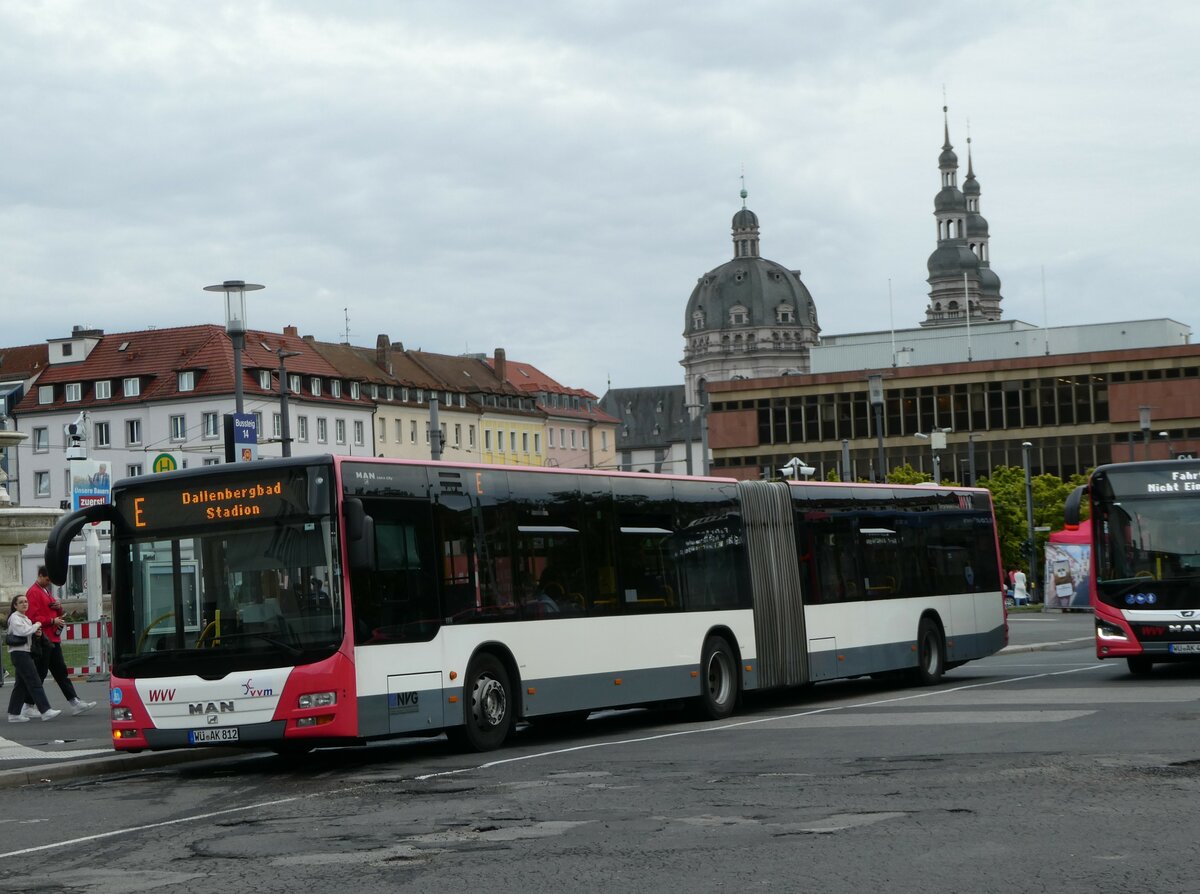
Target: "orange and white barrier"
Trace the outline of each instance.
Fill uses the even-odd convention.
[[[67,667],[68,674],[75,676],[108,673],[108,653],[111,634],[111,621],[106,619],[102,621],[68,623],[60,633],[62,642],[74,642],[98,639],[101,647],[99,651],[100,665],[85,665],[77,667]],[[90,650],[94,655],[96,650]]]

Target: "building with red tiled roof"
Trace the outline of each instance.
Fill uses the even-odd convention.
[[[535,399],[537,408],[546,414],[545,425],[546,465],[568,468],[613,468],[616,464],[616,429],[620,421],[602,409],[596,396],[587,390],[564,386],[531,364],[507,359],[504,349],[497,348],[493,357],[487,360],[494,370],[499,365],[507,382]]]
[[[14,498],[26,506],[59,506],[71,500],[66,426],[77,424],[89,461],[104,462],[112,479],[148,474],[164,454],[179,467],[223,462],[225,455],[223,417],[235,411],[233,345],[223,326],[208,324],[110,334],[77,326],[69,337],[49,339],[46,365],[11,412],[17,428],[31,436],[20,444]],[[366,455],[372,450],[374,405],[361,380],[344,376],[290,326],[281,333],[251,330],[246,333],[243,355],[243,409],[258,418],[258,455],[264,457],[283,455],[283,434],[279,374],[282,354],[289,387],[289,417],[292,455],[317,454]],[[34,567],[38,560],[32,547],[22,563]]]

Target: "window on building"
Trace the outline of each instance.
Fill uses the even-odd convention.
[[[529,432],[522,432],[522,438],[521,436],[522,446],[522,452],[529,453]]]
[[[126,443],[127,446],[140,446],[142,443],[142,428],[140,419],[129,419],[125,421]]]
[[[282,437],[282,413],[272,413],[272,437],[277,439]]]
[[[341,419],[335,419],[335,439],[337,444],[346,444],[346,427],[345,420]]]
[[[484,449],[488,451],[492,450],[492,434],[491,430],[485,429],[484,432]]]
[[[288,388],[291,393],[296,393],[301,391],[302,387],[302,377],[298,374],[289,374],[288,379]]]
[[[202,414],[202,437],[206,439],[211,439],[220,437],[221,433],[221,425],[218,413],[214,411],[207,411]]]
[[[361,394],[360,383],[356,382],[350,382],[350,397],[355,400],[359,399]]]
[[[321,396],[321,379],[315,376],[310,378],[309,389],[312,396]]]
[[[395,391],[394,386],[389,385],[385,387],[385,396],[388,401],[391,401],[395,399]]]
[[[476,445],[476,433],[474,425],[468,425],[468,446],[473,449]]]
[[[330,387],[331,396],[335,398],[340,398],[342,394],[342,381],[335,379],[331,380]]]
[[[139,463],[135,463],[126,465],[126,477],[136,477],[143,474],[143,466]]]
[[[220,464],[221,460],[217,457],[204,457],[202,464],[204,466],[214,466]]]
[[[180,392],[187,392],[195,389],[195,371],[187,370],[189,371],[180,371],[177,375],[177,387]]]
[[[551,449],[555,447],[555,440],[554,431],[553,427],[547,427],[548,441],[548,445]]]
[[[534,433],[534,450],[535,454],[541,452],[540,439],[540,433]]]
[[[425,435],[425,442],[427,445],[430,441],[430,426],[429,422],[426,422],[424,427]]]
[[[34,484],[35,496],[40,497],[49,497],[51,494],[50,471],[34,471]]]
[[[403,420],[399,419],[395,419],[395,440],[397,444],[403,444]]]
[[[585,450],[588,446],[588,432],[585,430],[580,432],[581,441],[581,445]]]
[[[107,448],[111,446],[110,433],[110,427],[108,421],[94,423],[93,444],[95,448]]]
[[[303,442],[307,442],[309,438],[308,425],[308,418],[305,416],[299,416],[297,419],[297,440]]]
[[[317,417],[317,443],[325,443],[328,441],[327,420],[322,417]]]
[[[379,419],[378,436],[379,443],[386,443],[386,436],[387,420],[382,418]]]
[[[608,450],[607,431],[601,431],[601,450]]]
[[[566,429],[559,427],[559,444],[561,448],[566,448],[567,444]]]
[[[82,398],[82,383],[69,383],[64,386],[64,398],[66,402],[79,402]]]
[[[186,441],[186,419],[184,415],[172,415],[169,417],[170,437],[171,441],[178,442]]]
[[[510,438],[510,444],[511,452],[516,453],[517,451],[517,435],[516,431],[509,432]]]
[[[462,428],[461,424],[455,424],[454,429],[454,446],[461,446],[462,436]]]
[[[353,424],[354,440],[354,444],[359,446],[364,445],[365,437],[364,423],[360,420],[355,420]]]
[[[106,400],[111,398],[111,380],[97,380],[94,385],[94,398],[98,400]]]
[[[572,449],[576,449],[576,430],[572,429],[570,432],[570,445]]]
[[[410,424],[409,439],[411,444],[416,444],[417,440],[417,422],[414,420],[410,420]]]
[[[128,377],[123,379],[122,388],[124,397],[135,397],[140,395],[140,379],[136,377]]]
[[[271,370],[258,370],[258,378],[259,386],[264,390],[271,390]]]
[[[256,437],[261,438],[265,430],[263,426],[263,415],[261,411],[255,411],[253,414],[255,421],[255,429]]]
[[[54,389],[53,385],[40,385],[38,388],[38,400],[39,404],[45,405],[53,403],[54,397]]]
[[[497,430],[496,432],[497,446],[498,452],[505,453],[505,447],[504,430]]]

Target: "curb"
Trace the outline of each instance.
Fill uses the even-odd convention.
[[[1025,645],[1011,645],[1005,647],[995,654],[1001,655],[1039,651],[1051,650],[1057,647],[1070,646],[1094,640],[1094,636],[1088,636],[1053,642],[1040,643]]]
[[[67,781],[73,779],[103,774],[107,776],[134,772],[196,761],[216,756],[217,749],[206,748],[198,750],[169,751],[132,755],[124,755],[114,752],[110,755],[72,761],[68,760],[0,771],[0,789]]]

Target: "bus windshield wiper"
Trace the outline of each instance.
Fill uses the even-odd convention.
[[[303,654],[303,650],[291,644],[263,632],[251,631],[245,631],[229,634],[222,634],[218,637],[214,637],[215,640],[226,640],[250,638],[257,638],[282,649],[292,656],[298,656]]]

